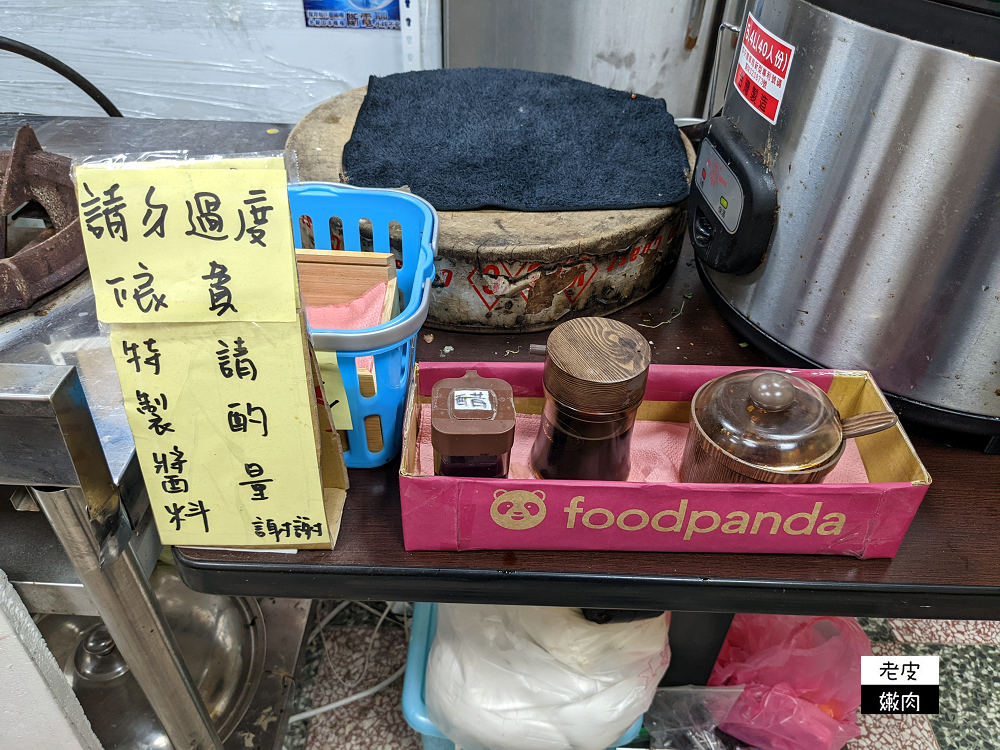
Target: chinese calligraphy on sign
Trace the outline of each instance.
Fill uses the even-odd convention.
[[[200,162],[89,164],[77,168],[78,197],[100,320],[111,324],[112,346],[130,425],[160,535],[165,544],[223,546],[330,546],[335,516],[328,518],[318,453],[320,439],[313,378],[301,322],[284,171],[273,159],[239,159],[239,169],[227,168],[224,159],[213,166]]]
[[[284,166],[273,159],[239,159],[239,169],[207,167],[225,161],[106,164],[85,164],[76,168],[78,196],[91,274],[105,283],[94,287],[99,319],[109,323],[139,322],[140,315],[160,323],[205,322],[218,318],[260,322],[297,321],[298,297]]]

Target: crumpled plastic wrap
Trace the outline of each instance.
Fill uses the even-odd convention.
[[[644,718],[644,724],[650,735],[650,747],[666,750],[725,750],[726,746],[716,734],[715,730],[725,719],[742,692],[743,686],[721,687],[682,686],[661,688],[656,691],[655,697]]]
[[[602,750],[620,738],[647,708],[669,663],[668,633],[670,614],[628,623],[596,624],[586,620],[579,609],[517,606],[439,604],[436,636],[429,658],[426,680],[426,701],[429,718],[440,731],[464,750]]]
[[[869,639],[854,618],[736,614],[709,680],[711,686],[744,685],[744,691],[720,728],[738,739],[766,750],[838,750],[860,733],[856,723],[856,712],[861,703],[860,656],[872,654]]]

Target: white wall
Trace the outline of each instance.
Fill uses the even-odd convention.
[[[0,34],[39,48],[76,69],[104,92],[126,116],[285,122],[296,122],[321,101],[366,83],[369,75],[387,75],[402,70],[401,32],[306,28],[302,0],[4,0],[0,8]],[[102,110],[77,88],[40,64],[0,51],[0,111],[69,116],[103,116]],[[420,0],[424,19],[424,68],[441,67],[441,0]]]
[[[101,745],[91,728],[76,697],[23,604],[4,574],[0,570],[0,750],[101,750]]]

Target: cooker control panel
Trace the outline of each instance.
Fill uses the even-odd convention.
[[[773,175],[761,156],[733,123],[722,115],[709,120],[709,132],[701,142],[694,178],[695,189],[691,191],[688,211],[691,240],[699,260],[710,268],[724,273],[745,274],[752,272],[764,261],[778,211],[777,192]]]

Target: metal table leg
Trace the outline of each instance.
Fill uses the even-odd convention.
[[[52,525],[111,634],[177,750],[222,750],[222,745],[203,702],[179,654],[179,650],[131,548],[127,544],[132,532],[109,470],[78,376],[73,367],[0,364],[0,484],[26,485]]]
[[[706,685],[730,626],[734,613],[713,613],[676,611],[672,613],[669,639],[671,647],[671,661],[667,671],[660,683],[662,687],[689,685]]]

